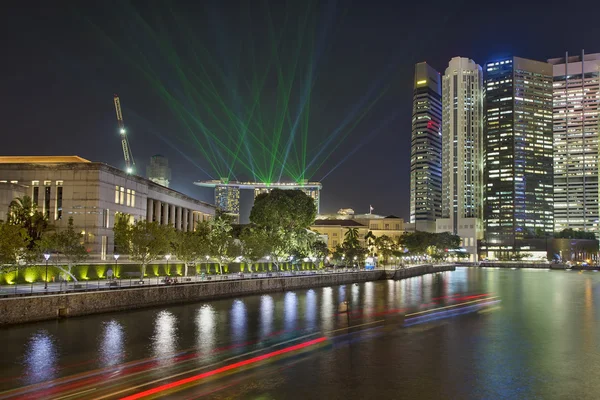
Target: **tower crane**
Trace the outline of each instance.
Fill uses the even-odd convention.
[[[114,94],[114,102],[116,111],[117,119],[119,130],[121,137],[121,142],[124,156],[126,171],[128,175],[134,173],[135,163],[128,140],[126,134],[126,128],[125,130],[122,114],[120,103],[120,100],[117,94]]]

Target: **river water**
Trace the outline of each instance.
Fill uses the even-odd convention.
[[[119,398],[192,376],[198,380],[158,393],[168,398],[337,399],[599,399],[600,393],[600,273],[588,272],[459,268],[454,271],[395,281],[382,281],[261,295],[23,325],[0,330],[1,355],[0,399],[27,395],[31,398]],[[458,315],[444,313],[461,301],[467,309],[482,296],[489,296],[489,306]],[[440,310],[438,318],[402,325],[402,316],[434,310]],[[347,300],[351,314],[339,312]]]

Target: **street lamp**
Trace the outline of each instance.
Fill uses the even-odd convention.
[[[45,263],[45,282],[44,289],[47,290],[48,286],[48,261],[50,257],[50,254],[48,253],[44,253]]]
[[[167,265],[166,272],[168,276],[170,274],[169,267],[169,261],[171,257],[171,254],[167,254],[166,253],[165,258],[167,262]]]
[[[118,264],[118,260],[120,256],[119,254],[114,254],[113,256],[115,260],[115,270],[112,276],[111,275],[111,279],[113,275],[114,276],[117,272]]]

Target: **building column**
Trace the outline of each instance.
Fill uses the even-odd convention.
[[[188,232],[189,212],[190,211],[186,208],[187,209],[183,209],[182,222],[182,229],[184,232]]]
[[[153,221],[154,205],[154,200],[153,200],[149,198],[147,200],[147,220],[148,222],[152,222]]]
[[[165,226],[169,224],[169,204],[165,203],[162,203],[162,218],[161,225],[165,225]]]
[[[154,200],[153,213],[153,221],[158,222],[156,223],[161,224],[161,202],[158,200]]]
[[[194,220],[194,212],[191,210],[189,210],[188,219],[188,230],[191,231],[195,231]]]
[[[180,231],[182,230],[182,209],[181,207],[177,207],[176,210],[176,221],[175,228]]]
[[[176,208],[175,205],[171,204],[170,206],[169,213],[169,224],[175,227],[175,212]]]

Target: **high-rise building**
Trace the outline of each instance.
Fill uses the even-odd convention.
[[[484,199],[485,242],[481,247],[482,252],[490,258],[514,257],[519,254],[545,257],[544,240],[531,240],[545,238],[553,232],[552,90],[552,66],[547,63],[515,57],[511,57],[487,63],[485,67],[484,166],[485,170]]]
[[[151,157],[150,163],[147,167],[147,175],[148,179],[162,186],[169,187],[171,176],[171,170],[169,167],[167,158],[158,154]]]
[[[240,206],[240,185],[232,184],[226,179],[222,179],[215,184],[215,204],[218,209],[234,217],[235,222],[239,224]]]
[[[547,60],[552,65],[553,79],[553,102],[554,154],[554,228],[557,233],[568,228],[598,234],[600,214],[599,210],[598,171],[599,141],[600,79],[600,54],[584,54],[577,56],[568,56]]]
[[[482,68],[469,58],[456,57],[451,60],[442,80],[442,141],[443,145],[442,158],[442,218],[436,222],[438,232],[450,232],[461,237],[462,245],[470,255],[472,262],[477,259],[477,242],[482,236],[482,114],[483,109],[482,98]]]
[[[436,232],[436,219],[441,218],[442,162],[442,145],[441,128],[442,114],[440,73],[424,62],[415,65],[415,76],[413,94],[412,130],[411,143],[410,198],[410,222],[414,224],[415,230]]]

